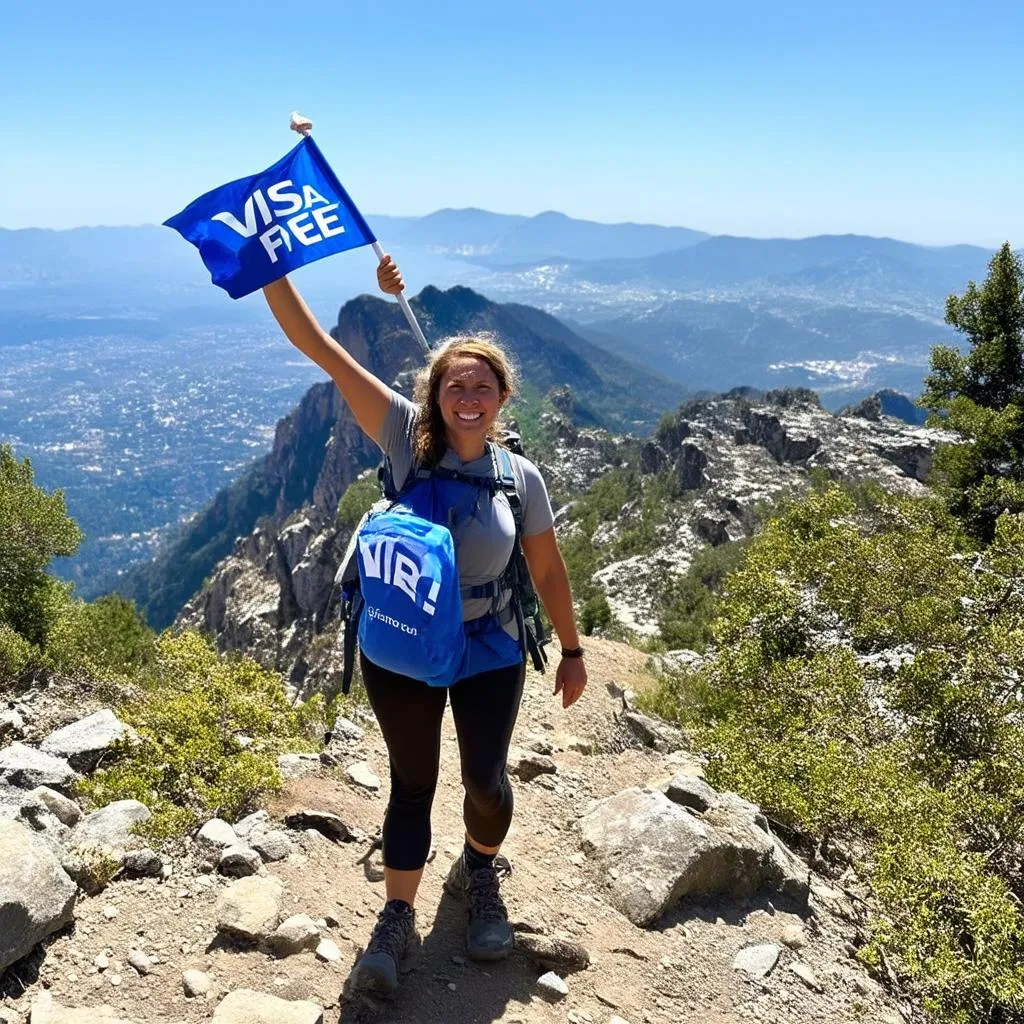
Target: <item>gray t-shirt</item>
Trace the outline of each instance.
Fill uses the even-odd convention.
[[[493,496],[482,488],[473,514],[460,524],[454,534],[460,582],[464,587],[489,583],[502,574],[511,556],[515,538],[515,521],[507,499],[502,493]],[[377,442],[391,462],[394,482],[399,488],[403,485],[413,465],[413,439],[418,407],[393,390],[390,407]],[[523,510],[523,535],[531,537],[552,528],[554,519],[545,483],[536,466],[525,458],[510,452]],[[450,447],[440,462],[440,466],[469,475],[492,477],[494,472],[490,454],[464,464]],[[497,608],[493,607],[491,599],[468,599],[463,601],[463,620],[470,620],[504,608],[512,594],[500,595]],[[518,636],[514,620],[505,627],[511,636]]]

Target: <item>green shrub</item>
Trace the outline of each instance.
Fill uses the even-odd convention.
[[[38,657],[38,649],[26,640],[8,624],[0,622],[0,689],[5,684],[9,684],[22,674],[33,660]]]
[[[599,591],[589,598],[583,605],[580,620],[581,629],[585,635],[592,635],[595,631],[608,628],[612,621],[612,612],[605,593]]]
[[[83,537],[77,525],[67,514],[62,490],[46,492],[34,484],[31,461],[17,462],[9,445],[0,445],[0,623],[5,623],[31,644],[42,646],[49,628],[70,594],[71,587],[46,574],[46,569],[53,557],[72,555]]]
[[[1024,874],[1020,868],[1024,842],[1024,696],[1019,681],[1024,672],[1024,516],[1003,515],[995,524],[993,545],[978,552],[968,544],[961,526],[938,500],[900,498],[866,487],[852,494],[829,485],[787,505],[749,545],[744,562],[727,576],[711,629],[715,656],[697,672],[668,677],[647,703],[685,726],[710,755],[709,779],[760,803],[769,817],[809,844],[841,836],[870,852],[862,866],[880,906],[865,959],[886,962],[920,999],[934,1020],[946,1024],[1024,1020]]]
[[[176,635],[165,633],[156,642],[154,665],[143,676],[137,693],[118,712],[138,732],[139,742],[120,744],[116,761],[86,781],[82,790],[97,806],[126,797],[141,800],[155,812],[146,832],[159,840],[193,826],[202,818],[217,815],[233,820],[250,808],[261,795],[280,786],[275,756],[285,750],[310,749],[312,736],[307,732],[316,716],[316,707],[302,714],[288,703],[279,675],[263,669],[249,658],[219,656],[208,640],[191,631]],[[245,748],[239,738],[243,736],[252,742]]]
[[[134,603],[116,594],[101,597],[92,602],[69,601],[48,635],[46,647],[47,662],[54,668],[64,671],[82,669],[94,676],[114,675],[120,677],[130,677],[153,663],[155,655],[156,636],[148,627]]]
[[[362,517],[381,496],[379,487],[374,477],[367,475],[362,475],[349,485],[339,502],[336,520],[338,525],[353,529],[357,526]]]

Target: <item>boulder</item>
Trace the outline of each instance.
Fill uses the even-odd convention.
[[[21,714],[14,708],[10,708],[0,711],[0,741],[15,740],[22,738],[24,734],[25,723]]]
[[[31,790],[44,785],[59,790],[67,790],[80,779],[80,775],[71,768],[67,761],[19,742],[16,742],[0,752],[0,782],[16,788]]]
[[[60,862],[44,840],[16,821],[0,819],[0,974],[31,951],[36,944],[71,921],[77,892],[75,884],[62,868]]]
[[[267,937],[276,929],[281,919],[283,895],[283,885],[275,876],[251,876],[231,883],[218,900],[216,911],[218,932],[247,941],[258,941]]]
[[[30,1012],[29,1024],[135,1024],[135,1022],[121,1017],[115,1009],[106,1004],[90,1007],[68,1008],[56,1003],[49,992],[43,991],[33,1001]]]
[[[250,840],[252,848],[257,852],[264,862],[274,862],[286,859],[292,852],[293,846],[288,834],[281,830],[269,830],[255,833]]]
[[[595,804],[581,819],[583,847],[605,873],[610,889],[610,902],[632,922],[641,927],[649,925],[683,897],[690,894],[728,891],[730,880],[721,873],[728,843],[715,830],[659,792],[630,788]]]
[[[224,850],[220,857],[218,864],[218,869],[221,874],[237,878],[249,876],[256,874],[262,865],[261,855],[254,849],[240,844],[236,844]]]
[[[323,1008],[309,1001],[287,1001],[271,995],[248,989],[239,989],[227,994],[213,1013],[213,1024],[323,1024]]]
[[[149,848],[124,852],[123,866],[126,873],[132,876],[143,877],[157,877],[161,875],[163,868],[163,861],[159,854]]]
[[[196,845],[202,853],[218,857],[222,851],[237,844],[239,839],[232,826],[222,819],[214,818],[206,822],[200,829],[195,838]]]
[[[643,745],[665,754],[689,747],[687,739],[682,731],[666,722],[630,709],[621,717],[624,723]]]
[[[83,813],[78,804],[54,790],[44,786],[40,786],[30,792],[29,796],[52,812],[63,824],[69,827],[74,827],[81,820]]]
[[[321,767],[321,762],[319,754],[298,753],[286,753],[278,756],[277,761],[278,770],[284,779],[296,779],[319,771]]]
[[[685,773],[679,773],[668,782],[664,790],[666,796],[673,802],[681,806],[688,807],[700,813],[707,811],[718,800],[718,795],[715,790],[702,779]]]
[[[68,848],[101,848],[109,851],[122,860],[126,851],[145,848],[145,841],[132,831],[136,826],[146,822],[152,817],[152,813],[144,804],[134,800],[123,800],[113,802],[85,816],[73,830],[68,838]]]
[[[238,838],[248,839],[252,833],[269,826],[270,818],[266,810],[261,809],[241,819],[233,826],[235,834]]]
[[[88,773],[95,769],[103,755],[116,743],[129,735],[129,729],[107,708],[57,730],[44,739],[40,746],[41,751],[66,760],[78,771]]]

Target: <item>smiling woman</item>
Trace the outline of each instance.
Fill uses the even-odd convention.
[[[517,386],[511,362],[492,337],[453,337],[435,351],[417,379],[414,403],[384,384],[320,328],[287,277],[264,287],[268,304],[290,341],[332,376],[361,429],[383,449],[398,496],[389,510],[411,510],[400,533],[389,514],[374,515],[356,533],[360,589],[360,664],[364,685],[390,754],[391,788],[382,837],[387,901],[353,976],[354,986],[390,995],[398,985],[400,963],[418,944],[413,906],[431,843],[430,813],[438,776],[442,716],[450,699],[458,738],[465,799],[466,844],[450,871],[444,888],[468,903],[467,952],[476,960],[501,960],[512,950],[513,934],[498,886],[509,865],[495,858],[512,822],[513,796],[505,765],[524,686],[526,647],[543,669],[539,645],[529,634],[523,583],[530,576],[563,646],[553,691],[567,708],[582,695],[587,682],[566,569],[555,538],[551,506],[543,478],[534,463],[502,446],[497,419]],[[378,266],[378,282],[384,292],[397,296],[404,288],[399,270],[387,255]],[[449,674],[445,655],[464,642],[465,654]],[[454,580],[430,574],[440,561],[458,568]],[[442,536],[434,548],[404,542],[416,530],[418,538]],[[420,518],[415,498],[425,491],[431,511]],[[413,617],[436,642],[432,646],[409,626]],[[446,663],[444,673],[427,669],[435,661]],[[415,636],[418,646],[408,647],[403,632]]]

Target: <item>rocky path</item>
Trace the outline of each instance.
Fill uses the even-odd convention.
[[[834,883],[812,876],[809,905],[800,906],[773,889],[688,898],[644,928],[623,914],[618,872],[582,843],[581,821],[591,803],[634,787],[662,786],[673,777],[697,778],[700,767],[688,753],[630,745],[621,721],[621,690],[645,686],[641,655],[619,644],[591,641],[592,687],[580,705],[565,713],[550,694],[550,680],[531,674],[515,740],[517,818],[504,850],[515,868],[503,891],[525,947],[565,940],[570,960],[585,948],[590,966],[557,960],[555,988],[538,984],[549,965],[524,949],[502,964],[477,965],[464,959],[464,910],[442,894],[442,881],[463,840],[455,731],[446,720],[441,777],[434,812],[435,856],[426,870],[417,914],[425,942],[396,999],[386,1004],[347,998],[342,990],[383,899],[380,853],[372,844],[387,798],[387,762],[382,740],[367,722],[363,737],[332,748],[340,763],[290,781],[258,829],[282,831],[271,859],[250,878],[234,879],[200,866],[212,847],[230,842],[231,836],[195,843],[160,876],[115,882],[95,896],[79,896],[72,924],[11,970],[3,981],[2,1024],[91,1024],[95,1022],[268,1023],[507,1024],[673,1024],[683,1021],[730,1024],[744,1020],[896,1024],[904,1019],[895,1003],[851,957],[858,930],[855,909]],[[339,816],[350,839],[329,838],[294,815],[309,808]],[[249,943],[238,938],[239,926],[263,937]],[[347,768],[357,763],[369,768],[352,781]],[[249,905],[231,908],[241,890]],[[283,918],[275,940],[266,937]],[[375,790],[372,772],[385,781]]]

